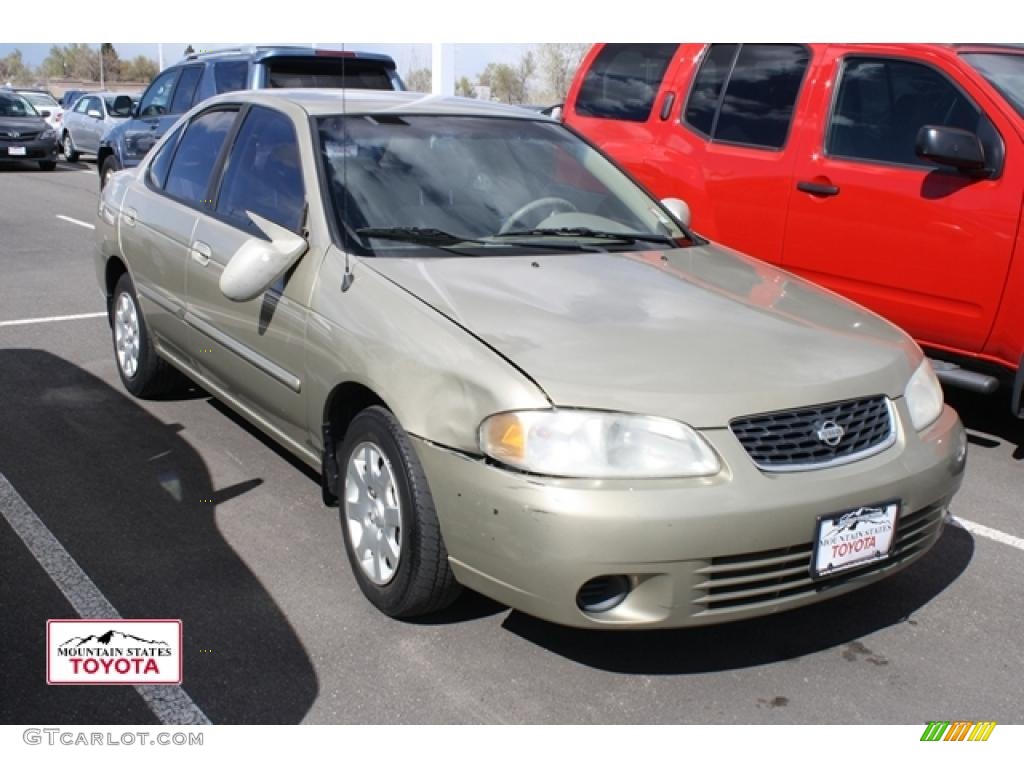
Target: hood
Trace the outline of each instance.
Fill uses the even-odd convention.
[[[878,316],[786,272],[716,245],[661,251],[502,257],[409,259],[379,257],[364,262],[490,345],[534,380],[556,406],[593,408],[670,417],[701,428],[723,427],[734,417],[877,394],[900,395],[922,354],[911,339]]]
[[[12,117],[0,116],[0,138],[8,138],[5,134],[10,131],[21,132],[33,132],[45,130],[49,127],[43,118],[39,116],[19,117]]]

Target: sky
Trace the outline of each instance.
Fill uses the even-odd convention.
[[[479,44],[455,44],[455,74],[457,79],[466,75],[472,82],[490,61],[516,65],[523,54],[534,45],[529,43]],[[357,42],[344,44],[347,49],[370,51],[388,54],[395,60],[400,74],[404,75],[414,68],[429,68],[431,64],[431,47],[429,43],[411,44]],[[35,67],[39,65],[49,53],[51,45],[64,45],[68,43],[27,43],[17,44],[0,42],[0,58],[19,48],[27,65]],[[121,59],[130,59],[142,54],[158,61],[158,46],[154,43],[115,43],[114,47]],[[189,43],[163,43],[164,66],[175,63],[180,59]],[[239,43],[208,43],[192,42],[194,50],[212,50],[233,46]],[[341,49],[342,43],[317,43],[319,48]]]

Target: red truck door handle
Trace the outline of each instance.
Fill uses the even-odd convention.
[[[817,196],[834,196],[839,194],[840,188],[834,185],[828,184],[805,181],[799,181],[796,186],[798,190]]]

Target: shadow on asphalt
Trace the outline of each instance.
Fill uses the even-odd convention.
[[[214,723],[297,723],[305,716],[318,694],[318,683],[312,663],[284,614],[218,530],[214,512],[220,502],[245,494],[263,482],[258,476],[226,488],[214,488],[202,457],[179,435],[180,425],[162,423],[130,398],[80,368],[45,351],[29,349],[0,349],[0,470],[124,618],[181,618],[184,626],[184,688]],[[67,722],[65,712],[77,712],[81,722],[124,722],[106,705],[114,695],[111,688],[50,687],[45,684],[43,600],[48,599],[46,618],[77,618],[61,595],[28,558],[20,558],[25,577],[0,556],[5,646],[16,643],[24,663],[15,665],[6,648],[1,664],[0,722]],[[12,554],[24,554],[7,528]]]
[[[80,168],[60,162],[58,162],[56,168],[50,171],[43,171],[38,165],[38,161],[34,160],[20,161],[6,161],[0,164],[0,174],[17,173],[37,173],[42,175],[66,172],[71,172],[83,170],[88,166],[83,166]]]
[[[1004,386],[993,395],[987,396],[951,387],[944,387],[946,400],[960,415],[961,419],[968,430],[969,438],[972,447],[987,448],[999,447],[1001,440],[1014,447],[1012,458],[1016,461],[1024,461],[1024,421],[1011,415],[1009,387]]]
[[[907,621],[915,628],[919,621],[912,616],[956,580],[973,558],[974,538],[961,528],[946,525],[944,534],[929,553],[907,569],[870,586],[818,604],[767,617],[709,627],[691,629],[614,632],[568,628],[544,622],[514,611],[504,621],[502,627],[537,645],[583,665],[612,672],[651,675],[686,675],[746,668],[783,661],[844,645],[843,656],[850,661],[864,654],[876,663],[886,664],[862,644],[861,638],[886,627]]]

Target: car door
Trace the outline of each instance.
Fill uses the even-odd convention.
[[[81,100],[85,103],[84,116],[82,120],[83,126],[81,132],[83,137],[81,143],[76,145],[79,150],[93,154],[98,151],[99,141],[102,136],[104,123],[103,118],[103,108],[100,97],[90,96]]]
[[[236,251],[251,238],[266,238],[248,215],[250,211],[294,232],[303,232],[306,194],[296,132],[290,117],[261,105],[248,108],[225,163],[212,214],[201,216],[195,230],[188,267],[188,320],[192,328],[193,346],[201,351],[199,362],[202,374],[284,438],[302,446],[307,436],[303,382],[305,374],[305,334],[308,300],[316,273],[317,262],[309,252],[292,270],[262,295],[244,303],[228,300],[220,290],[220,276]]]
[[[70,134],[75,147],[82,148],[88,141],[86,130],[88,118],[86,114],[88,99],[87,97],[79,97],[76,101],[73,110],[67,113],[65,120],[65,125],[66,129]]]
[[[125,136],[126,147],[133,157],[141,158],[147,153],[174,121],[175,117],[171,110],[172,97],[182,68],[175,67],[164,71],[149,85],[140,102],[136,119],[131,120]]]
[[[237,115],[237,107],[226,107],[198,115],[177,131],[163,144],[144,175],[129,186],[122,208],[121,237],[146,319],[157,345],[166,353],[190,366],[198,356],[191,334],[185,325],[187,266],[199,212],[210,208],[208,187],[225,141]]]
[[[940,60],[832,48],[827,52],[815,81],[821,84],[804,135],[795,174],[784,244],[784,266],[851,298],[895,322],[925,344],[963,351],[980,351],[990,331],[1007,275],[1020,206],[1020,181],[1003,172],[1004,135],[991,117]],[[916,157],[917,133],[923,125],[942,125],[969,130],[979,136],[993,173],[987,178],[962,174]]]
[[[690,83],[677,83],[678,90],[687,95],[678,119],[661,123],[656,140],[649,146],[647,164],[656,180],[651,187],[659,197],[682,197],[690,207],[695,230],[734,248],[770,262],[779,263],[795,152],[790,134],[794,113],[806,95],[803,85],[812,55],[809,46],[790,44],[713,44],[705,48]]]

